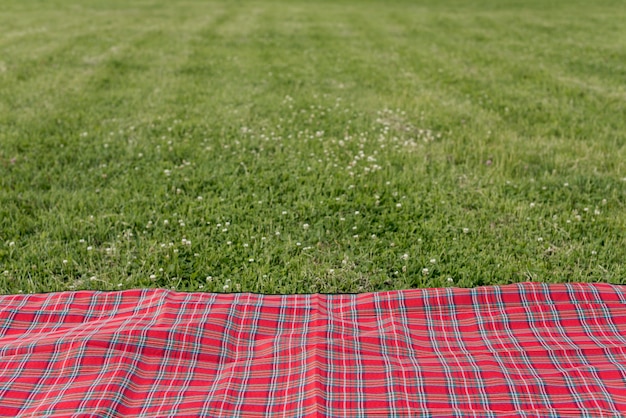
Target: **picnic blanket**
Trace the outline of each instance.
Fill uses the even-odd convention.
[[[374,416],[626,416],[626,288],[607,284],[521,284],[470,289],[446,288],[335,295],[283,295],[183,293],[160,289],[131,290],[116,292],[80,291],[44,294],[0,296],[0,416],[68,416],[119,417],[204,416],[341,417]]]

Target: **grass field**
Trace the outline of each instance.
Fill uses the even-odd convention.
[[[473,286],[528,281],[601,281],[626,284],[626,9],[622,0],[579,1],[575,0],[263,1],[67,0],[45,1],[0,0],[0,293],[153,287],[208,291],[299,292],[359,292],[416,287]]]

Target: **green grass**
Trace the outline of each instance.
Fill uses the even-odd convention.
[[[626,283],[626,11],[623,1],[532,0],[310,1],[142,1],[78,0],[36,1],[0,0],[0,293],[156,287],[209,291],[248,291],[269,293],[374,291],[415,287],[472,286],[532,281],[584,281]]]

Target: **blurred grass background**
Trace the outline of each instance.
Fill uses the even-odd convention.
[[[0,18],[0,293],[157,287],[194,291],[248,291],[268,293],[358,292],[415,287],[473,286],[527,281],[601,281],[624,284],[626,252],[626,9],[621,1],[351,1],[135,1],[74,0],[49,2],[3,0]]]

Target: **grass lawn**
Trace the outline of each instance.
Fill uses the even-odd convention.
[[[626,9],[622,0],[573,0],[263,1],[67,0],[45,1],[2,0],[0,18],[0,293],[163,287],[186,291],[247,291],[268,293],[358,292],[417,287],[472,286],[528,281],[600,281],[626,284]]]

